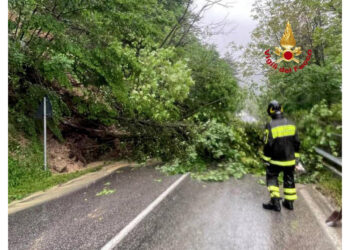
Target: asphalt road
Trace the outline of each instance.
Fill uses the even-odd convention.
[[[121,169],[114,174],[101,180],[94,185],[54,201],[9,215],[8,236],[9,249],[17,250],[26,249],[65,249],[76,250],[99,249],[134,218],[141,211],[179,177],[177,176],[171,176],[167,177],[152,168],[125,168]],[[116,190],[113,194],[98,196],[95,195],[102,191],[105,187],[111,190]]]
[[[262,209],[262,203],[268,196],[264,186],[258,185],[255,177],[247,176],[242,180],[232,180],[221,183],[200,183],[190,180],[183,184],[175,194],[163,206],[162,211],[166,211],[159,215],[152,215],[144,224],[148,223],[153,230],[145,237],[137,239],[137,244],[132,244],[132,238],[125,242],[124,247],[132,245],[132,249],[255,249],[259,250],[268,249],[315,249],[319,250],[328,249],[336,249],[332,241],[322,229],[302,196],[296,203],[294,212],[284,209],[279,213]]]
[[[231,180],[220,183],[204,183],[187,178],[129,234],[124,239],[115,249],[301,249],[336,249],[336,246],[325,230],[320,225],[320,221],[301,195],[295,205],[295,211],[288,211],[284,209],[279,213],[262,209],[262,202],[268,199],[268,194],[265,187],[257,184],[257,178],[250,176],[246,176],[241,180]],[[69,195],[58,200],[13,214],[9,216],[9,249],[100,249],[131,221],[176,180],[179,176],[165,176],[151,168],[123,169],[121,173],[117,173],[102,180],[88,188]],[[106,183],[110,183],[108,189],[116,189],[115,193],[102,196],[95,195],[104,188]]]

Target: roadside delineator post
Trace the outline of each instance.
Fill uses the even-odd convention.
[[[44,159],[44,169],[46,172],[47,168],[47,117],[51,118],[53,114],[52,113],[52,106],[50,101],[48,97],[44,95],[43,100],[39,106],[36,115],[37,118],[43,119],[43,126],[44,140],[43,144],[44,152],[43,161]]]
[[[47,162],[46,155],[46,97],[44,97],[43,104],[44,104],[43,107],[43,121],[44,137],[44,169],[46,172],[47,168],[47,164],[46,160]]]

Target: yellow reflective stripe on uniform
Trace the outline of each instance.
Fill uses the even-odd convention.
[[[267,128],[265,131],[265,140],[264,141],[266,145],[268,142],[269,131]]]
[[[280,193],[278,192],[271,192],[270,195],[271,198],[280,198]]]
[[[296,200],[297,199],[297,195],[295,194],[293,195],[286,195],[283,197],[287,200]]]
[[[294,188],[284,188],[284,193],[288,195],[289,193],[289,195],[292,194],[296,194],[296,189]]]
[[[285,161],[280,161],[270,160],[269,162],[272,164],[280,166],[292,166],[296,164],[296,161],[295,160]]]
[[[279,188],[278,186],[268,186],[268,190],[270,191],[270,197],[273,198],[278,198],[280,197]]]
[[[266,161],[270,161],[271,159],[272,158],[264,155],[261,155],[264,160]]]
[[[271,192],[279,192],[279,187],[275,186],[268,186],[268,190]]]
[[[295,157],[298,158],[300,158],[300,154],[299,153],[295,153]]]
[[[281,125],[283,126],[278,126],[271,129],[273,139],[280,137],[292,136],[295,135],[296,127],[293,125]]]

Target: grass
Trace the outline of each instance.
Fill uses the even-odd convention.
[[[76,172],[61,174],[57,174],[53,175],[51,174],[43,178],[39,179],[32,180],[28,182],[24,182],[17,186],[13,187],[9,187],[8,201],[9,203],[15,200],[21,199],[35,192],[39,191],[43,191],[49,188],[76,178],[91,172],[95,172],[101,169],[103,165],[97,167],[81,170]]]
[[[330,172],[326,172],[321,174],[319,181],[317,184],[318,189],[325,195],[330,197],[333,199],[337,206],[341,207],[342,205],[342,180],[331,173]]]

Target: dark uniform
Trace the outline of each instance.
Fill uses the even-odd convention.
[[[262,157],[267,166],[266,173],[266,180],[271,199],[269,203],[262,204],[264,208],[273,210],[280,211],[280,196],[278,180],[279,173],[283,171],[284,200],[282,204],[287,208],[291,210],[293,209],[293,201],[297,199],[294,178],[294,169],[299,157],[299,148],[300,144],[295,124],[283,117],[283,110],[277,101],[272,101],[268,107],[268,113],[273,119],[265,126],[264,149]]]

